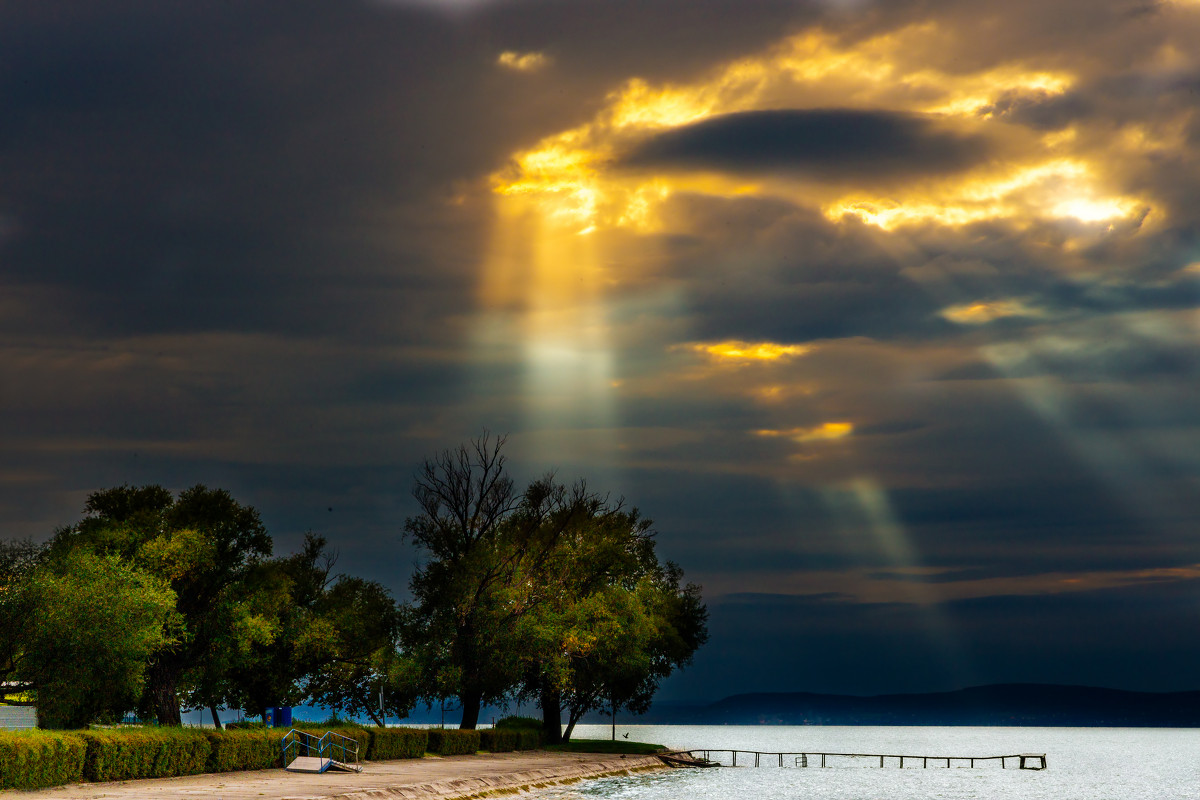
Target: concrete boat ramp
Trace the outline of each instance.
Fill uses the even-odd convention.
[[[491,793],[523,791],[576,782],[583,779],[669,768],[654,756],[623,756],[535,751],[416,759],[364,763],[362,772],[301,773],[280,769],[225,773],[107,783],[83,783],[32,791],[1,791],[0,798],[7,800],[167,800],[204,798],[210,800],[382,800],[390,797],[408,800],[445,800],[481,797]]]

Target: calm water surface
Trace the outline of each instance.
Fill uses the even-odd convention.
[[[598,780],[538,793],[539,800],[728,800],[732,798],[759,798],[766,800],[915,800],[919,798],[1005,798],[1041,800],[1169,800],[1200,797],[1200,730],[1184,729],[925,727],[715,726],[617,726],[617,735],[680,749],[700,748],[798,752],[809,751],[968,756],[1047,753],[1048,770],[1001,769],[998,762],[984,762],[973,768],[921,767],[919,760],[901,770],[891,758],[881,770],[877,760],[838,760],[825,770],[811,757],[807,769],[773,766],[670,771],[639,776]],[[609,738],[609,726],[579,726],[575,736],[581,738]]]

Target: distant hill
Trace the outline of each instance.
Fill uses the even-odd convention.
[[[1200,692],[1148,693],[1089,687],[1034,684],[1004,684],[969,688],[950,692],[884,695],[867,697],[808,693],[760,693],[735,695],[708,705],[660,705],[636,721],[640,723],[689,724],[880,725],[958,725],[1103,727],[1200,727]],[[593,722],[608,721],[598,716]]]

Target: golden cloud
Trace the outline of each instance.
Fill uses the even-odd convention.
[[[806,443],[826,441],[832,441],[844,438],[852,434],[854,430],[853,423],[839,421],[837,422],[825,422],[820,425],[806,428],[802,427],[781,430],[773,429],[761,429],[754,432],[757,436],[771,438],[787,438],[798,443]]]
[[[939,312],[941,316],[952,322],[964,325],[981,325],[1004,317],[1027,317],[1040,316],[1042,312],[1026,305],[1019,299],[985,301],[948,307]]]
[[[508,69],[521,72],[536,72],[549,64],[549,58],[541,52],[530,52],[522,53],[514,51],[504,51],[497,58],[497,64]]]
[[[803,355],[811,351],[812,347],[805,345],[788,345],[771,342],[749,342],[738,340],[730,340],[716,343],[692,343],[689,348],[719,361],[740,361],[744,362],[761,361],[771,361]]]

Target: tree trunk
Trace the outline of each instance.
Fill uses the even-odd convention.
[[[563,740],[561,717],[561,692],[552,689],[543,685],[540,692],[540,701],[543,722],[542,727],[543,738],[545,744],[560,744]]]
[[[462,720],[460,725],[460,729],[467,730],[473,730],[477,727],[482,698],[481,693],[477,690],[470,689],[465,691],[460,698],[462,709]]]
[[[214,704],[209,707],[210,710],[215,729],[220,730],[222,729],[222,725],[218,713],[217,708]]]
[[[568,718],[568,723],[565,731],[562,736],[562,742],[565,743],[569,742],[575,726],[582,717],[583,711],[577,713],[575,709],[569,709]]]
[[[173,664],[165,664],[160,662],[152,665],[149,671],[149,689],[154,709],[160,726],[182,726],[181,715],[177,694],[177,687],[179,676],[179,671]]]

